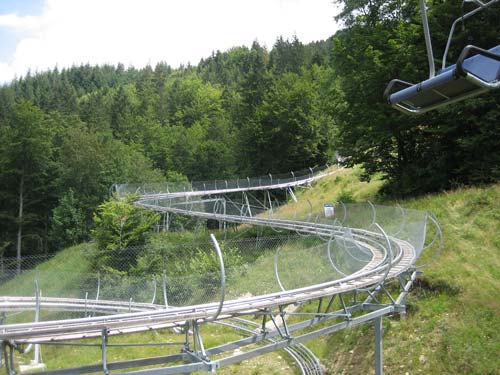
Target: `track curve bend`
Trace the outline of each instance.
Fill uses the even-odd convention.
[[[339,169],[309,170],[280,177],[269,175],[264,178],[171,185],[122,185],[114,187],[119,196],[131,193],[138,194],[137,206],[169,215],[177,214],[229,223],[272,228],[277,231],[293,232],[302,237],[312,237],[321,239],[314,246],[322,251],[324,262],[336,276],[331,278],[315,279],[297,284],[294,277],[289,278],[284,288],[280,280],[280,257],[288,257],[293,252],[276,250],[274,266],[275,275],[280,288],[272,292],[255,295],[225,295],[223,279],[221,298],[216,302],[194,304],[187,306],[166,306],[150,303],[138,303],[103,300],[89,302],[82,299],[15,297],[0,297],[0,311],[8,312],[35,309],[37,304],[45,309],[92,312],[100,315],[81,318],[30,323],[7,324],[0,326],[0,338],[5,342],[28,343],[52,342],[102,336],[104,330],[109,335],[138,332],[171,327],[184,327],[187,322],[204,323],[280,309],[285,306],[342,295],[355,291],[371,293],[379,292],[388,279],[399,278],[403,292],[407,293],[403,282],[417,268],[416,262],[424,248],[428,214],[419,211],[377,206],[370,203],[363,205],[336,204],[334,216],[311,213],[304,217],[281,213],[269,191],[279,190],[293,201],[297,201],[293,188],[307,186],[317,180],[337,173]],[[393,312],[403,303],[405,296],[393,301]],[[264,201],[259,207],[250,202],[258,200],[252,194],[259,195]],[[342,299],[344,316],[351,316]],[[236,203],[235,194],[241,194],[241,199]],[[218,251],[218,243],[213,236],[214,246]],[[222,260],[221,273],[225,272]]]

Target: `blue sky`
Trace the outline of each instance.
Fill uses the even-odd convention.
[[[0,14],[9,14],[13,13],[20,16],[33,15],[33,16],[41,14],[43,7],[44,0],[0,0]],[[14,53],[16,45],[22,37],[22,35],[14,32],[5,27],[0,27],[0,61],[7,59]]]
[[[0,0],[0,14],[11,13],[16,13],[19,15],[36,15],[41,13],[44,4],[44,0]]]
[[[84,64],[113,64],[122,63],[140,68],[146,65],[164,61],[175,67],[189,62],[195,64],[215,50],[223,51],[235,46],[250,45],[255,40],[271,48],[277,37],[290,38],[295,35],[305,43],[326,38],[335,33],[337,26],[334,21],[336,10],[331,0],[116,0],[0,0],[0,84],[24,75],[29,70],[33,73],[57,67],[61,68]]]

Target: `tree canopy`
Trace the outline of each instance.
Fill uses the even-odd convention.
[[[500,179],[499,93],[494,93],[473,99],[418,117],[405,116],[388,107],[381,98],[385,86],[393,77],[416,83],[426,78],[428,66],[417,0],[336,0],[341,10],[337,18],[343,27],[327,40],[304,44],[295,36],[290,39],[279,37],[269,50],[256,41],[249,47],[237,46],[226,51],[215,51],[197,64],[173,68],[164,62],[140,69],[106,65],[98,66],[83,65],[26,75],[0,88],[0,243],[5,255],[26,254],[51,251],[88,237],[94,225],[92,217],[98,206],[108,197],[113,183],[162,181],[173,175],[197,180],[281,173],[330,162],[335,151],[347,157],[347,165],[362,164],[367,177],[380,172],[387,181],[385,192],[395,195],[413,195],[449,188],[457,184],[489,183]],[[472,42],[487,49],[499,41],[500,18],[497,5],[458,28],[448,59],[453,61],[465,44]],[[463,12],[459,1],[430,1],[429,19],[438,63],[447,38],[449,24]]]

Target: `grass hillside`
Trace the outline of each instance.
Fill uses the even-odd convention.
[[[386,374],[459,374],[500,375],[500,245],[500,184],[490,186],[459,189],[396,202],[388,201],[380,203],[391,205],[398,203],[403,207],[432,211],[439,220],[444,235],[444,247],[440,256],[433,264],[426,268],[415,289],[408,298],[409,312],[406,320],[385,319],[384,354]],[[308,344],[321,359],[331,374],[373,374],[373,328],[368,325],[315,340]],[[383,182],[378,178],[368,183],[359,181],[360,169],[341,171],[337,174],[319,181],[315,187],[300,194],[299,201],[309,200],[315,208],[320,209],[323,203],[349,198],[359,201],[370,200],[378,203],[377,192]]]
[[[381,201],[377,194],[383,183],[378,177],[369,182],[360,181],[361,169],[356,168],[342,170],[315,183],[313,188],[301,190],[297,193],[299,202],[279,209],[306,215],[312,204],[314,211],[321,210],[324,203],[339,201],[369,201],[390,205],[399,204],[404,207],[432,211],[440,222],[444,237],[444,247],[442,253],[435,263],[427,267],[408,299],[408,313],[406,319],[384,318],[384,361],[386,374],[455,374],[500,375],[500,216],[500,184],[482,187],[464,188],[402,201]],[[321,360],[329,374],[373,374],[373,328],[370,324],[359,327],[316,339],[307,344]],[[220,373],[227,374],[235,373],[242,374],[297,373],[285,361],[284,354],[280,352],[224,369]],[[40,273],[63,264],[77,270],[71,277],[77,278],[79,272],[87,272],[88,264],[82,260],[82,248],[76,247],[63,251],[50,261],[38,267]],[[4,284],[0,289],[2,295],[16,287],[32,288],[33,275],[26,274],[18,278],[11,284]],[[94,355],[98,362],[99,352]]]

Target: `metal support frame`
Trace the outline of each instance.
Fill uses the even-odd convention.
[[[280,279],[278,269],[278,263],[279,257],[280,247],[278,247],[275,254],[274,259],[274,272],[276,280],[281,291],[285,291],[285,289]]]
[[[205,321],[190,320],[185,322],[184,327],[186,338],[183,347],[184,354],[133,360],[111,363],[107,362],[107,347],[112,346],[108,342],[108,330],[103,328],[101,336],[102,363],[100,367],[88,366],[66,370],[57,370],[44,372],[45,375],[80,374],[103,371],[107,375],[111,370],[156,364],[167,364],[173,362],[184,362],[183,364],[151,369],[147,369],[136,372],[125,372],[121,375],[152,375],[184,373],[189,373],[193,371],[206,371],[210,372],[222,367],[280,349],[285,349],[320,336],[325,335],[372,321],[375,327],[374,343],[375,347],[374,363],[376,374],[383,375],[383,333],[382,318],[404,309],[404,300],[414,281],[421,272],[414,270],[409,277],[395,302],[393,297],[390,304],[372,303],[375,294],[384,290],[381,286],[369,293],[365,301],[347,305],[344,294],[339,294],[340,310],[329,312],[337,295],[332,295],[327,307],[321,312],[322,302],[318,302],[318,311],[311,313],[286,313],[284,304],[277,306],[276,315],[280,316],[282,325],[277,323],[272,309],[268,308],[256,313],[262,316],[262,324],[259,332],[254,331],[251,336],[211,348],[205,348],[200,328]],[[285,319],[285,315],[302,316],[306,319],[290,325]],[[258,343],[264,344],[254,349],[234,352],[235,349]],[[13,358],[13,354],[7,352],[12,344],[3,342],[4,357]],[[230,351],[232,354],[217,360],[210,360],[211,357]],[[274,330],[268,331],[267,326],[267,318],[273,322]],[[13,360],[6,360],[6,368],[12,368]],[[190,342],[189,333],[191,327],[193,334],[193,343]],[[353,293],[355,302],[358,293]],[[273,340],[265,345],[266,340]],[[313,329],[317,324],[320,328]]]
[[[108,331],[105,327],[102,331],[101,345],[102,359],[102,370],[104,374],[105,375],[109,375],[109,372],[107,364],[107,352],[106,348],[108,341]]]
[[[5,341],[1,343],[4,361],[6,372],[7,375],[15,375],[16,373],[14,367],[14,353],[15,345],[13,342],[9,341]]]
[[[297,203],[298,201],[297,197],[296,196],[291,187],[290,186],[287,190],[291,197],[294,202]]]
[[[281,305],[280,304],[279,309],[280,315],[284,331],[284,333],[283,337],[288,338],[290,338],[290,334],[287,323],[285,317],[286,313],[283,306]]]
[[[253,216],[252,213],[250,204],[246,192],[243,192],[243,194],[247,210],[248,215],[251,217]]]
[[[375,354],[374,359],[375,375],[383,375],[383,324],[382,317],[381,316],[374,318],[375,338]]]
[[[208,321],[213,321],[217,319],[219,315],[222,310],[225,298],[225,290],[226,278],[224,262],[221,250],[217,240],[214,235],[215,234],[210,234],[210,237],[215,249],[219,264],[220,270],[221,279],[220,286],[220,299],[218,308],[216,312],[213,317],[206,320]]]
[[[254,299],[228,301],[225,306],[225,270],[222,252],[214,234],[210,235],[219,262],[221,278],[219,303],[193,306],[178,315],[179,321],[175,320],[173,327],[184,327],[186,337],[183,346],[184,353],[177,355],[107,363],[106,350],[110,333],[107,328],[102,329],[101,336],[102,364],[98,370],[95,366],[86,366],[66,372],[59,370],[46,372],[45,375],[80,374],[102,371],[106,374],[113,370],[143,366],[180,362],[184,363],[167,367],[120,373],[125,374],[148,375],[186,373],[194,371],[209,371],[280,349],[285,349],[308,340],[314,338],[373,321],[375,325],[375,366],[377,374],[382,374],[383,367],[382,336],[382,317],[404,311],[405,299],[419,271],[408,272],[401,279],[401,288],[398,298],[393,298],[384,284],[391,268],[401,255],[399,246],[395,239],[387,235],[375,221],[375,212],[372,217],[373,225],[379,232],[371,232],[367,230],[353,229],[354,235],[380,247],[379,257],[383,258],[371,272],[364,275],[364,277],[372,276],[373,283],[364,288],[357,286],[342,292],[343,288],[356,281],[359,276],[353,274],[336,281],[289,291],[280,284],[281,292],[268,295],[274,298],[261,305],[253,306]],[[236,319],[241,316],[262,316],[262,323],[260,331],[254,331],[250,337],[245,338],[211,348],[205,347],[201,333],[202,324],[217,322],[222,318]],[[341,236],[343,228],[335,223],[306,222],[293,220],[263,219],[257,216],[233,218],[227,215],[230,222],[243,223],[256,223],[321,236],[328,236],[331,243],[334,233]],[[317,310],[311,313],[296,312],[288,313],[284,308],[292,303],[300,303],[315,299],[319,300]],[[165,271],[162,278],[165,308],[169,307],[166,294],[166,276]],[[275,277],[280,285],[278,269],[279,247],[275,256]],[[243,352],[235,353],[234,348],[242,348],[253,344],[263,344]],[[243,191],[242,207],[247,206],[250,212],[250,204],[247,194]],[[301,317],[302,321],[287,322],[286,315]],[[2,345],[7,358],[7,346],[11,347],[16,344],[3,341]],[[215,355],[232,352],[224,358],[211,360]],[[386,294],[390,302],[382,303],[382,293]],[[171,213],[181,213],[180,209],[169,207]],[[245,308],[237,307],[231,308],[235,302],[242,303]],[[320,288],[324,288],[329,292],[314,294]],[[275,328],[268,329],[268,318]],[[112,327],[111,320],[106,320],[106,327]],[[338,306],[334,308],[334,302],[338,294]],[[190,343],[190,327],[193,333],[193,341]],[[368,296],[363,302],[360,298],[361,294]],[[204,315],[196,315],[208,305],[209,309],[201,311]],[[186,195],[185,200],[186,206],[191,202]],[[258,296],[257,302],[269,296]],[[329,300],[328,305],[322,310],[327,297]],[[344,221],[348,215],[344,205]],[[264,191],[262,184],[259,180],[259,190]],[[162,310],[162,314],[173,312]],[[190,208],[188,214],[195,214]],[[142,316],[154,317],[148,313]],[[133,302],[129,301],[129,311]],[[375,211],[375,207],[370,203],[371,208]],[[281,318],[281,325],[276,321]],[[229,185],[226,181],[226,190]],[[270,202],[269,192],[267,196]]]
[[[35,280],[35,291],[36,297],[35,318],[34,322],[38,322],[40,318],[41,303],[41,299],[42,293],[39,287],[38,281],[36,277]],[[40,363],[41,355],[41,348],[39,344],[35,344],[34,347],[34,357],[33,362],[36,366]]]
[[[168,309],[169,305],[168,306],[167,289],[167,281],[166,270],[164,269],[162,273],[162,285],[163,297],[165,309]]]
[[[193,331],[193,350],[191,353],[197,358],[201,361],[208,361],[209,359],[206,352],[201,334],[200,329],[200,327],[197,321],[192,321],[191,324]]]

